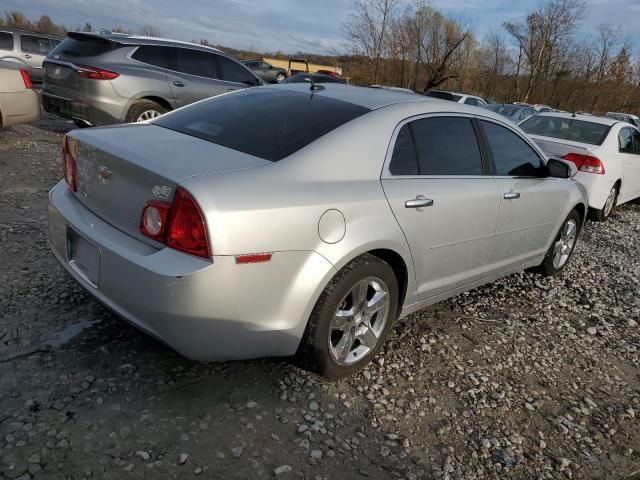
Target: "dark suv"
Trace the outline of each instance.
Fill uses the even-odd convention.
[[[70,32],[65,40],[48,55],[44,63],[44,77],[42,101],[44,110],[72,119],[80,126],[93,126],[150,120],[166,112],[202,99],[245,88],[263,84],[262,80],[240,63],[214,48],[171,40],[109,33],[105,34]]]

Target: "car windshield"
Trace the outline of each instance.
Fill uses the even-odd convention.
[[[292,154],[338,127],[370,111],[366,108],[358,105],[311,93],[270,88],[250,89],[201,102],[161,117],[153,123],[159,126],[199,138],[271,161],[277,161]]]
[[[68,57],[79,57],[96,56],[113,50],[116,46],[115,44],[106,40],[96,37],[78,35],[74,36],[70,35],[57,46],[48,56],[54,58],[57,56]]]
[[[550,116],[545,115],[543,116],[534,116],[521,124],[520,126],[527,134],[543,136],[593,145],[601,145],[604,141],[610,130],[610,126],[603,124],[570,118]]]

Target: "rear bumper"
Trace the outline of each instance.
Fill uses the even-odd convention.
[[[51,248],[63,267],[100,302],[137,327],[157,338],[188,358],[205,361],[293,355],[297,349],[311,311],[326,282],[334,273],[334,267],[322,256],[314,252],[275,252],[270,263],[237,265],[233,256],[214,256],[212,263],[168,248],[157,249],[123,233],[95,216],[76,199],[64,183],[60,182],[50,193],[49,216],[49,233]],[[99,251],[99,273],[96,287],[74,266],[68,262],[67,233],[69,227],[96,246]]]
[[[30,89],[26,89],[20,92],[0,93],[0,111],[2,118],[0,122],[0,126],[8,126],[20,124],[32,123],[38,121],[40,114],[40,103],[37,93]]]
[[[605,175],[601,175],[582,172],[579,171],[574,177],[574,179],[583,185],[587,193],[589,207],[595,209],[599,210],[603,209],[608,196],[615,183],[616,182]]]
[[[48,112],[63,117],[79,121],[89,126],[100,126],[121,123],[123,108],[118,107],[113,104],[85,99],[74,99],[58,96],[46,91],[46,87],[42,95],[42,101],[43,109]]]

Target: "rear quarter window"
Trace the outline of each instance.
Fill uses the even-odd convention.
[[[13,35],[12,33],[4,32],[0,32],[0,49],[7,50],[13,50],[14,46]]]
[[[58,55],[62,58],[67,57],[88,57],[97,56],[113,50],[117,46],[107,40],[96,37],[78,36],[76,37],[68,37],[59,44],[51,53],[52,57]]]
[[[164,116],[153,122],[156,125],[209,141],[271,161],[278,161],[292,154],[326,134],[371,110],[364,107],[316,94],[278,90],[270,88],[255,88],[219,97],[195,104]]]
[[[536,115],[523,122],[520,126],[526,133],[533,135],[544,136],[559,139],[594,145],[602,145],[610,130],[610,126],[603,124],[570,118],[549,116],[543,115],[544,116]]]

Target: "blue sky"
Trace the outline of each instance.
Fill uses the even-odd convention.
[[[73,28],[88,21],[96,28],[121,26],[137,30],[144,25],[153,25],[164,36],[182,40],[207,39],[213,43],[232,47],[268,51],[330,53],[343,50],[341,27],[353,5],[351,0],[181,0],[66,0],[2,0],[3,10],[19,9],[31,18],[47,13],[56,21]],[[501,30],[502,21],[521,19],[530,10],[539,5],[538,0],[431,0],[434,6],[472,25],[479,37],[492,30]],[[592,31],[598,23],[610,23],[615,26],[621,26],[632,41],[640,46],[640,30],[637,26],[640,18],[640,0],[587,0],[588,12],[584,25],[584,32]]]

